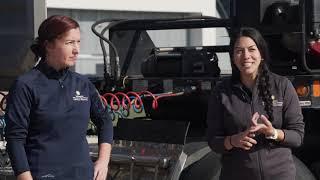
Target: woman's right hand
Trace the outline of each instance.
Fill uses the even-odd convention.
[[[232,146],[235,147],[240,148],[245,150],[249,150],[258,142],[254,139],[253,139],[255,136],[255,134],[250,132],[250,129],[247,129],[246,131],[238,133],[239,134],[235,134],[231,136],[230,137],[230,141]]]
[[[253,146],[253,145],[257,144],[257,141],[254,139],[255,135],[256,132],[252,131],[252,127],[251,127],[246,130],[246,131],[238,133],[239,134],[235,134],[231,136],[230,137],[230,141],[232,146],[235,147],[240,148],[246,150],[250,150]],[[256,125],[258,120],[260,116],[259,113],[256,112],[252,117],[251,121],[253,124],[251,125]]]

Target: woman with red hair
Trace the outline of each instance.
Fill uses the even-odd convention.
[[[18,180],[43,179],[53,179],[64,180],[68,179],[85,180],[105,180],[107,175],[113,132],[112,122],[106,109],[103,104],[97,91],[92,83],[85,77],[69,70],[70,67],[75,65],[80,49],[80,33],[79,24],[74,20],[66,16],[55,15],[48,18],[40,25],[38,32],[38,37],[35,42],[31,47],[33,52],[40,61],[31,71],[21,76],[16,80],[9,93],[5,117],[6,123],[6,132],[7,148],[13,169]],[[86,131],[90,118],[96,125],[98,130],[99,154],[97,161],[93,164],[89,155],[89,150],[86,138]]]

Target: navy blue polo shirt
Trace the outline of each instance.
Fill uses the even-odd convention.
[[[17,175],[23,172],[30,170],[34,178],[39,179],[92,179],[93,173],[93,164],[90,158],[88,144],[86,138],[86,132],[90,118],[94,122],[98,129],[98,139],[99,143],[112,143],[113,129],[111,119],[103,105],[97,91],[92,83],[84,76],[71,71],[67,69],[57,71],[50,67],[42,60],[38,65],[29,72],[21,76],[16,80],[9,93],[9,97],[7,103],[5,118],[6,122],[6,132],[7,148],[14,172]]]

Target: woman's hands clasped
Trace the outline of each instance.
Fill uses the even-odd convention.
[[[272,124],[268,119],[266,116],[262,115],[261,116],[256,112],[253,116],[252,121],[251,119],[252,125],[250,128],[250,132],[258,133],[261,134],[261,133],[265,135],[266,136],[272,136],[274,132],[275,129]],[[262,120],[261,121],[261,123],[258,123],[258,119]]]
[[[250,132],[250,129],[247,129],[246,131],[230,136],[230,142],[231,146],[244,149],[245,150],[250,150],[253,146],[253,145],[257,144],[257,141],[254,139],[255,135],[255,134]]]
[[[230,139],[230,146],[240,148],[245,150],[249,150],[258,142],[253,138],[258,134],[264,134],[265,136],[269,136],[273,135],[274,130],[275,130],[270,121],[263,115],[260,116],[257,112],[252,116],[251,123],[251,127],[250,127],[246,130],[237,134],[235,134],[229,137]],[[259,118],[261,122],[258,123]]]

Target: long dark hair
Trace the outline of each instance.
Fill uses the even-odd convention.
[[[56,39],[61,37],[64,33],[68,32],[69,30],[79,28],[79,25],[76,21],[71,18],[67,16],[59,15],[53,15],[48,18],[42,22],[38,30],[38,36],[30,47],[32,51],[35,55],[36,59],[41,58],[45,58],[46,54],[46,50],[45,43],[46,41],[50,42]]]
[[[273,121],[273,102],[272,98],[270,82],[269,77],[270,72],[267,64],[270,60],[270,57],[268,48],[267,44],[265,40],[258,30],[248,27],[243,27],[238,30],[234,32],[230,42],[230,53],[231,57],[232,75],[232,79],[238,81],[240,80],[240,72],[239,70],[234,63],[233,54],[234,47],[237,40],[241,37],[248,37],[252,39],[255,43],[260,53],[263,60],[261,62],[259,66],[258,73],[258,87],[259,95],[262,99],[264,103],[264,108],[267,113],[268,117],[270,121]]]

